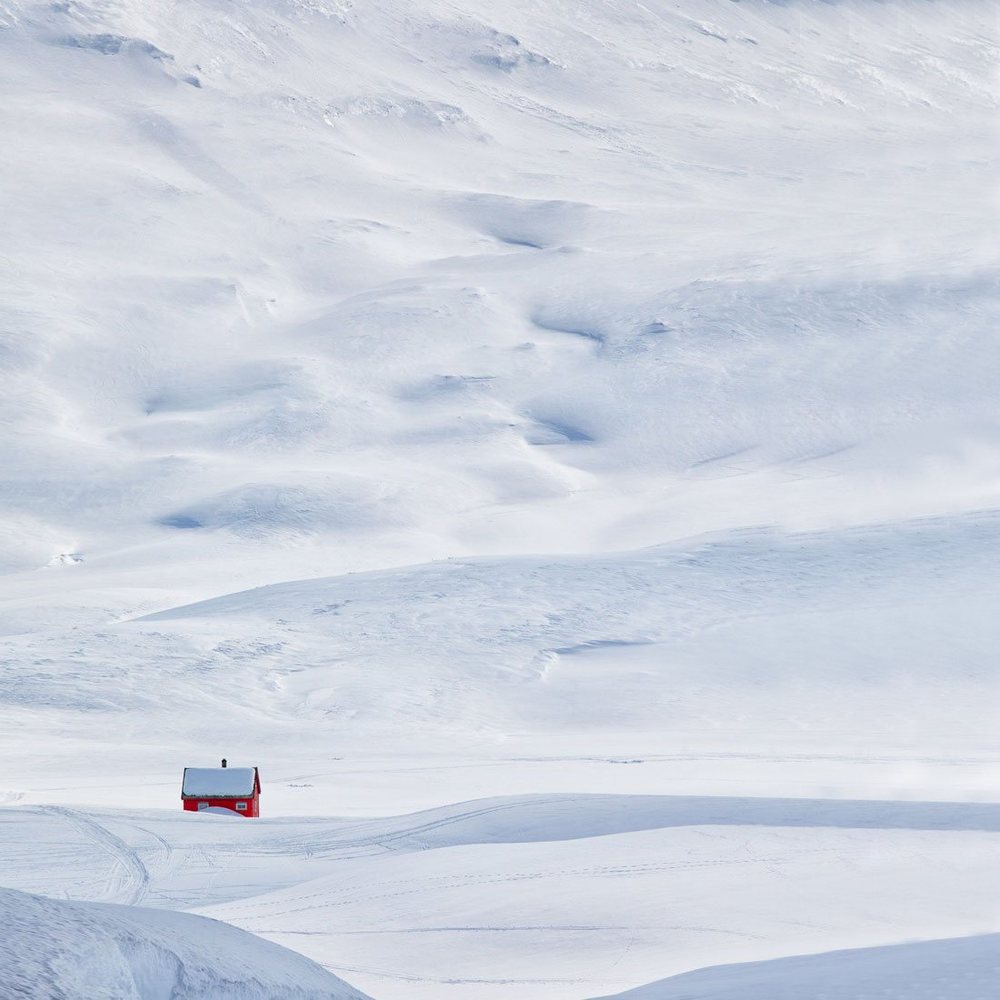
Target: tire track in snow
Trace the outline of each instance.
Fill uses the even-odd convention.
[[[413,840],[421,849],[481,842],[473,836],[469,838],[457,838],[454,844],[447,841],[437,844],[420,842],[421,836],[438,832],[444,828],[523,807],[523,803],[518,800],[448,814],[433,820],[426,820],[411,826],[402,826],[396,829],[378,829],[380,821],[366,821],[358,826],[337,832],[322,842],[314,832],[304,837],[291,838],[286,842],[290,845],[309,840],[311,853],[317,856],[341,856],[354,857],[381,850],[388,851],[400,851],[407,840]],[[345,851],[361,849],[365,852],[359,855],[346,855]],[[438,812],[451,807],[431,811]]]
[[[410,975],[354,966],[338,966],[321,963],[327,970],[336,975],[364,974],[383,979],[414,983],[435,983],[449,986],[462,985],[594,985],[616,984],[617,980],[554,978],[526,978],[522,979],[506,978],[447,978]]]
[[[357,886],[325,887],[319,891],[295,895],[290,893],[275,899],[265,898],[258,902],[245,901],[237,902],[240,925],[249,930],[254,923],[301,913],[396,899],[428,892],[440,893],[448,890],[575,878],[634,878],[655,873],[689,871],[761,864],[783,864],[787,858],[779,856],[774,858],[741,857],[695,861],[667,861],[633,864],[601,865],[489,873],[452,874],[390,880],[374,884],[367,892]],[[254,927],[253,933],[263,933]],[[280,906],[285,909],[268,909]]]
[[[164,870],[169,866],[172,860],[174,851],[173,845],[156,832],[138,824],[130,824],[135,829],[146,834],[158,842],[163,849],[162,856],[159,861],[159,867]]]
[[[75,827],[96,846],[109,855],[114,862],[104,893],[104,900],[134,905],[138,904],[146,895],[150,882],[149,872],[136,851],[101,824],[82,813],[65,807],[45,806],[42,811],[62,818]]]

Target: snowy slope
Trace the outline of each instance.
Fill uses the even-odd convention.
[[[10,664],[1,680],[10,724],[0,738],[6,759],[50,802],[118,804],[128,786],[128,801],[151,807],[174,805],[181,766],[212,764],[225,752],[234,765],[261,765],[267,813],[391,812],[516,791],[614,791],[623,777],[611,768],[603,785],[516,784],[535,758],[556,757],[637,760],[647,772],[636,791],[745,793],[944,798],[989,796],[999,773],[993,740],[998,690],[995,670],[998,534],[995,516],[972,516],[804,535],[750,531],[624,554],[495,560],[448,560],[420,567],[275,585],[120,623],[8,639]],[[453,754],[513,762],[463,780],[444,769],[434,781],[384,776],[375,795],[354,761]],[[40,724],[73,738],[49,742],[42,770],[31,735]],[[92,771],[75,783],[76,738],[86,738]]]
[[[639,996],[808,996],[816,979],[838,978],[844,1000],[938,978],[961,1000],[951,969],[967,964],[970,998],[992,962],[1000,775],[996,616],[1000,492],[995,191],[998,23],[991,6],[969,2],[486,0],[0,1],[0,173],[5,209],[0,244],[0,885],[57,899],[135,905],[136,935],[176,953],[195,908],[304,954],[380,1000],[575,1000],[640,988]],[[261,767],[263,820],[180,814],[180,770],[218,764]],[[120,919],[13,895],[11,901],[80,942]]]
[[[892,1000],[911,1000],[946,997],[950,1000],[975,1000],[988,996],[995,988],[997,962],[1000,958],[1000,941],[995,934],[978,937],[850,951],[711,969],[657,983],[603,1000],[689,1000],[693,995],[705,1000],[840,1000],[873,995]]]
[[[363,996],[303,957],[219,923],[188,915],[128,907],[58,901],[0,889],[0,966],[3,970],[3,996],[58,998],[62,1000],[202,1000],[207,997],[223,1000],[364,1000]]]
[[[506,4],[261,2],[234,11],[216,4],[6,4],[3,32],[4,130],[21,140],[4,152],[10,206],[0,253],[11,263],[5,305],[3,511],[10,630],[73,616],[56,595],[98,617],[264,582],[457,554],[626,548],[759,522],[818,528],[995,504],[995,249],[991,237],[995,21],[972,3],[713,4]]]

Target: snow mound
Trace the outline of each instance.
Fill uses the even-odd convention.
[[[878,997],[887,1000],[914,1000],[931,997],[952,1000],[978,1000],[994,993],[997,967],[1000,962],[1000,935],[993,934],[956,939],[903,944],[896,946],[842,951],[702,969],[600,1000],[745,1000],[855,1000],[860,997]]]
[[[308,959],[221,922],[185,914],[106,904],[66,902],[0,889],[0,975],[6,996],[55,997],[67,1000],[275,1000],[365,1000],[362,995]]]

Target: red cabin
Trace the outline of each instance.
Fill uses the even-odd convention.
[[[188,767],[184,769],[181,795],[184,811],[200,811],[219,808],[230,810],[241,816],[258,817],[261,786],[257,767],[227,767],[227,760],[223,758],[220,768],[200,768]]]

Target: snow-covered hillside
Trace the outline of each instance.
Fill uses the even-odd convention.
[[[996,499],[994,210],[995,16],[975,3],[630,3],[333,2],[27,4],[5,0],[3,58],[5,159],[4,562],[30,606],[9,628],[62,621],[71,611],[42,612],[69,573],[72,604],[87,594],[88,616],[136,611],[263,582],[463,554],[624,549],[754,523],[816,528],[978,508]]]
[[[795,0],[186,0],[0,0],[0,187],[0,885],[53,899],[138,905],[159,946],[186,922],[152,911],[198,909],[306,955],[380,1000],[578,1000],[599,995],[807,998],[833,976],[853,1000],[869,982],[912,999],[907,982],[962,965],[991,968],[1000,918],[991,893],[997,842],[1000,489],[996,154],[1000,21],[989,3]],[[180,814],[180,769],[217,763],[261,767],[262,820]],[[55,912],[68,941],[90,908]]]

